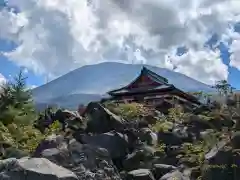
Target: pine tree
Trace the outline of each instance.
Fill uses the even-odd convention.
[[[3,84],[0,89],[0,111],[1,113],[5,111],[6,109],[7,111],[8,106],[12,104],[13,104],[14,99],[12,93],[12,88],[11,84],[7,82],[8,83]]]
[[[22,124],[29,124],[29,123],[34,121],[36,117],[35,116],[34,107],[31,94],[26,85],[26,77],[24,77],[22,71],[20,71],[20,73],[14,78],[13,82],[9,82],[4,85],[2,91],[0,98],[0,121],[2,121],[2,123],[6,125],[15,122],[13,123]]]
[[[31,94],[29,90],[27,89],[26,82],[26,77],[23,76],[22,71],[20,71],[20,72],[14,79],[13,83],[11,83],[12,89],[12,94],[14,98],[15,108],[20,108],[24,107],[25,104],[29,104],[30,101],[31,103]]]

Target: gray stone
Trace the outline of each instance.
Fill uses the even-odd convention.
[[[171,165],[161,164],[154,164],[153,167],[153,171],[152,169],[155,178],[157,179],[161,178],[164,174],[170,173],[169,172],[176,169],[176,167]]]
[[[0,162],[0,179],[3,180],[43,180],[41,179],[48,180],[78,180],[77,176],[72,172],[71,171],[57,165],[44,158],[22,158],[20,159],[8,159],[1,161]]]
[[[184,174],[179,171],[173,171],[171,172],[166,174],[159,179],[162,180],[190,180],[190,178],[189,177],[184,175]]]
[[[111,112],[106,108],[104,108],[101,104],[91,102],[87,107],[84,116],[86,116],[88,120],[87,125],[86,131],[88,132],[97,133],[104,133],[108,132],[112,130],[122,130],[124,127],[124,123],[125,121],[120,117]]]
[[[127,176],[127,179],[130,180],[155,180],[155,179],[150,170],[148,169],[138,169],[136,170],[130,171]]]
[[[149,145],[157,145],[158,141],[158,137],[156,133],[152,132],[151,129],[147,128],[142,128],[141,130],[140,128],[139,136],[140,140],[147,143]]]
[[[128,151],[128,137],[120,133],[114,132],[109,132],[107,133],[92,136],[88,135],[83,135],[82,138],[82,143],[91,145],[107,149],[112,159],[113,158],[120,158],[126,156],[126,155]]]
[[[60,148],[56,148],[44,150],[41,154],[46,158],[60,166],[62,166],[69,169],[77,175],[79,179],[84,180],[103,180],[107,179],[116,180],[121,180],[120,176],[110,157],[108,152],[106,149],[90,145],[85,144],[81,144],[75,140],[71,139],[66,147],[64,145]]]

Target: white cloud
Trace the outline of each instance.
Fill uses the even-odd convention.
[[[33,89],[39,86],[36,85],[30,85],[29,84],[28,89]]]
[[[24,74],[28,74],[28,69],[27,68],[23,68],[22,71]]]
[[[238,68],[236,69],[240,70],[240,34],[236,32],[230,31],[229,32],[229,33],[230,38],[231,36],[232,42],[229,46],[229,52],[231,53],[230,60],[230,65],[233,67]]]
[[[6,78],[0,73],[0,86],[4,83],[6,82]]]
[[[12,52],[5,53],[6,56],[21,66],[24,66],[38,73],[47,74],[51,77],[56,77],[83,65],[96,63],[106,61],[113,61],[120,60],[124,62],[142,62],[162,67],[171,68],[177,64],[177,71],[206,83],[212,83],[218,80],[227,78],[228,74],[227,68],[221,60],[219,52],[214,52],[204,47],[205,43],[214,32],[227,38],[230,36],[229,29],[235,23],[239,20],[240,10],[240,0],[193,0],[189,1],[177,0],[106,0],[102,1],[98,0],[69,0],[65,1],[59,0],[9,0],[9,4],[18,8],[22,12],[16,15],[3,9],[0,13],[0,37],[14,41],[20,45]],[[188,53],[178,58],[174,53],[176,48],[184,45],[189,49]],[[235,60],[232,60],[232,65],[237,66]],[[168,61],[167,56],[171,56],[171,61]],[[232,48],[234,52],[237,50]]]
[[[204,50],[195,51],[191,50],[189,51],[185,54],[181,56],[172,56],[172,64],[173,64],[177,67],[175,71],[183,73],[190,77],[197,79],[208,84],[212,84],[216,83],[216,80],[225,79],[227,79],[228,75],[228,69],[226,65],[222,63],[222,61],[220,57],[220,52],[218,51],[212,51],[208,49],[202,49]]]

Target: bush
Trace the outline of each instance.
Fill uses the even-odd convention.
[[[134,120],[139,119],[140,116],[143,116],[148,114],[149,112],[150,111],[141,104],[137,103],[122,103],[118,104],[110,103],[105,103],[105,105],[109,110],[117,115],[121,116],[122,117],[127,120]]]
[[[155,132],[168,132],[171,128],[172,130],[173,124],[172,122],[164,121],[159,121],[150,128]]]

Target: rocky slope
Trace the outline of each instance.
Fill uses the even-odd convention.
[[[239,154],[240,150],[240,136],[238,118],[230,119],[227,113],[223,114],[218,111],[213,110],[208,112],[204,112],[199,110],[192,114],[180,113],[176,109],[166,116],[152,109],[148,109],[136,104],[126,105],[121,106],[113,104],[106,104],[90,103],[82,116],[69,111],[58,111],[53,115],[61,122],[65,122],[68,127],[64,133],[62,132],[58,135],[53,135],[42,141],[34,151],[30,157],[24,157],[17,159],[12,157],[20,157],[22,156],[14,154],[8,156],[13,158],[0,161],[0,180],[19,180],[46,179],[53,180],[57,179],[68,180],[198,180],[213,180],[217,179],[222,180],[236,180],[240,179],[240,158]],[[49,122],[46,126],[53,122]]]

